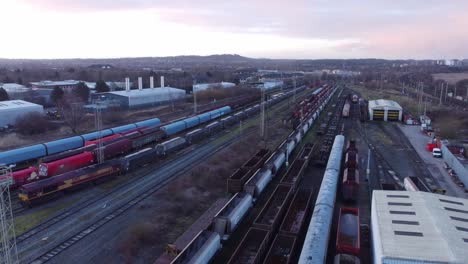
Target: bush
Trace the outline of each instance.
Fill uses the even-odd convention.
[[[25,135],[31,135],[40,134],[45,132],[48,130],[49,126],[48,122],[43,115],[37,112],[33,112],[26,114],[17,118],[15,126],[18,133]]]

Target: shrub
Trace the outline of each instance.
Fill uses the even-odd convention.
[[[15,126],[18,133],[25,135],[31,135],[40,134],[45,132],[48,130],[49,126],[48,122],[43,115],[37,112],[33,112],[26,114],[17,118]]]

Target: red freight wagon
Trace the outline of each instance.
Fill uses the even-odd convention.
[[[350,151],[346,153],[345,160],[345,164],[346,168],[357,168],[358,166],[358,162],[359,160],[357,152],[353,151]]]
[[[359,256],[360,250],[360,228],[359,213],[359,209],[357,208],[342,207],[339,214],[338,227],[336,241],[336,248],[337,254],[348,254],[356,256]]]
[[[132,148],[132,142],[127,139],[123,139],[121,140],[105,146],[102,148],[104,153],[103,155],[105,159],[109,159],[129,152]],[[96,148],[95,152],[99,151]]]
[[[94,163],[94,157],[91,152],[83,152],[83,153],[58,160],[47,163],[41,163],[39,166],[39,175],[41,178],[45,177],[49,177],[71,171],[80,168],[88,166]]]
[[[10,186],[11,189],[15,189],[23,185],[34,181],[39,179],[38,178],[37,169],[33,167],[13,172],[11,178],[12,176],[12,183]],[[1,178],[0,176],[0,180],[6,179],[6,176],[2,176]]]
[[[104,137],[100,139],[102,143],[103,142],[107,141],[121,137],[121,134],[115,134],[113,135],[109,135],[111,136]],[[94,144],[98,145],[99,141],[99,140],[95,139],[97,140],[85,141],[85,146],[91,145]]]
[[[359,193],[359,173],[357,169],[349,168],[344,169],[342,187],[342,192],[344,200],[349,200],[356,201]]]

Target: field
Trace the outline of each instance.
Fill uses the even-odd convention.
[[[439,79],[447,81],[450,84],[454,84],[461,80],[466,79],[468,79],[468,72],[464,72],[462,73],[442,73],[432,74],[432,75],[435,81]]]

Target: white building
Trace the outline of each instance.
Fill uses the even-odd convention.
[[[395,191],[373,191],[371,214],[371,219],[373,262],[377,264],[388,263],[467,263],[468,259],[468,200],[436,194],[423,192]]]
[[[105,96],[106,100],[111,101],[117,102],[123,108],[136,108],[141,107],[154,106],[173,101],[181,100],[185,98],[186,94],[185,90],[175,88],[167,86],[163,88],[150,88],[133,90],[117,91],[96,94],[96,96]]]
[[[43,113],[43,106],[24,101],[20,100],[13,100],[9,101],[0,101],[0,126],[13,125],[16,123],[17,118],[24,115],[28,113],[34,112]]]
[[[217,88],[231,88],[236,86],[236,84],[228,82],[222,82],[218,83],[211,83],[197,84],[193,85],[193,91],[198,91],[210,89]]]
[[[370,120],[374,120],[395,121],[402,121],[403,109],[397,102],[389,100],[380,99],[369,101],[368,109]]]

